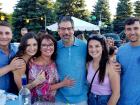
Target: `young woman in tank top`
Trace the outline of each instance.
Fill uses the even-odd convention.
[[[116,105],[120,95],[120,76],[119,72],[117,72],[113,69],[112,64],[113,63],[109,58],[108,50],[106,44],[105,39],[103,36],[99,35],[89,37],[87,44],[87,68],[88,72],[87,77],[88,83],[91,84],[90,92],[88,98],[88,104],[91,105]],[[93,78],[94,76],[94,80]]]

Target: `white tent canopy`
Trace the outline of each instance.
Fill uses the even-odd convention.
[[[77,18],[73,17],[72,18],[74,22],[74,30],[77,31],[78,30],[83,31],[87,30],[85,31],[99,30],[99,26],[92,24]],[[57,31],[58,27],[58,23],[55,23],[51,25],[46,27],[47,28],[50,30],[55,31]]]

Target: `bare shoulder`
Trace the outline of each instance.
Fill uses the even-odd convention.
[[[109,63],[108,61],[106,69],[108,73],[109,74],[115,71],[113,68],[113,67],[112,63]]]
[[[107,69],[108,75],[112,76],[117,75],[121,74],[120,73],[114,69],[113,65],[111,64],[113,63],[108,63],[107,65]]]

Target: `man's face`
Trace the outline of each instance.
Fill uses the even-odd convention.
[[[10,27],[4,26],[0,26],[0,47],[7,47],[8,46],[12,39],[12,32]]]
[[[140,25],[139,21],[135,21],[134,24],[129,25],[125,25],[125,33],[128,38],[132,43],[139,42],[140,40]]]
[[[67,43],[71,42],[74,36],[73,37],[74,31],[73,27],[71,23],[72,22],[67,21],[65,22],[61,22],[58,27],[58,33],[62,40]]]

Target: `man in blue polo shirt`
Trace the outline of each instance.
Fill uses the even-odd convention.
[[[57,58],[56,62],[58,70],[59,78],[60,76],[60,81],[64,79],[67,76],[71,79],[75,81],[74,85],[70,87],[59,88],[56,94],[56,104],[54,105],[87,105],[87,94],[86,75],[86,43],[85,43],[81,40],[74,37],[74,23],[70,16],[64,16],[58,23],[58,32],[61,39],[62,40],[58,41]]]
[[[16,60],[10,63],[11,59],[15,56],[17,49],[13,44],[10,44],[12,37],[12,32],[11,27],[8,23],[4,21],[0,21],[0,89],[2,89],[8,91],[10,90],[10,80],[13,78],[10,78],[10,71],[15,70],[18,68],[21,68],[21,66],[17,66],[21,63],[22,65],[23,61],[21,60]]]

